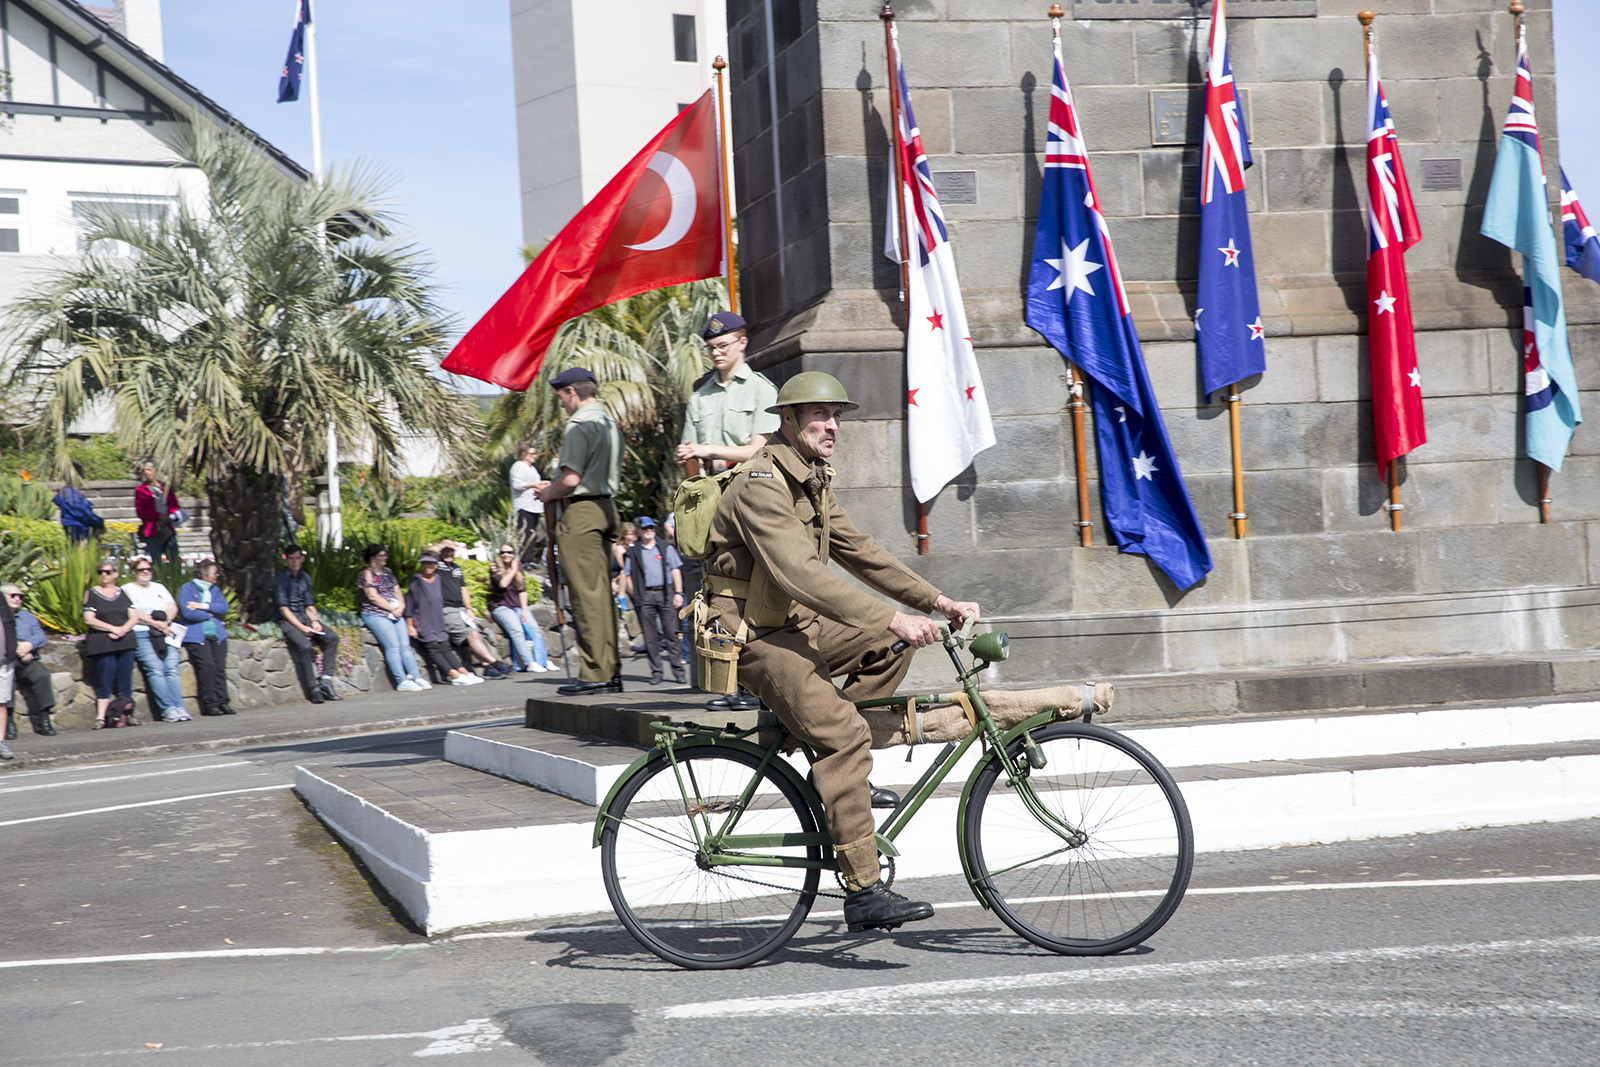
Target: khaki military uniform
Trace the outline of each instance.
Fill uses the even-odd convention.
[[[871,765],[869,729],[852,702],[892,695],[909,669],[911,655],[889,652],[897,638],[887,630],[896,609],[852,585],[827,566],[831,559],[870,587],[918,611],[931,612],[941,593],[852,525],[830,489],[832,470],[820,461],[807,461],[780,435],[769,442],[726,486],[713,522],[705,576],[712,619],[731,632],[749,632],[739,660],[739,678],[799,737],[816,750],[815,783],[824,804],[828,828],[844,859],[850,850],[860,857],[860,866],[876,872],[868,778]],[[831,679],[844,675],[842,691]]]
[[[616,607],[610,584],[611,548],[621,529],[612,498],[620,484],[620,466],[623,447],[620,432],[599,400],[581,405],[569,418],[557,466],[578,472],[581,481],[562,502],[561,513],[554,530],[562,577],[568,587],[580,655],[579,681],[608,682],[620,672]]]

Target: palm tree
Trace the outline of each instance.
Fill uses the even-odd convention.
[[[283,502],[299,506],[306,478],[324,465],[329,424],[347,444],[370,445],[374,471],[387,478],[402,445],[400,427],[439,439],[453,450],[475,435],[476,412],[435,375],[449,327],[429,291],[430,267],[416,249],[389,240],[379,187],[358,171],[312,186],[285,177],[254,147],[232,134],[195,122],[173,147],[208,180],[202,207],[180,202],[170,214],[130,218],[104,214],[88,219],[85,256],[56,269],[10,309],[20,357],[10,373],[10,387],[30,400],[37,434],[51,447],[56,476],[72,477],[66,431],[91,406],[110,404],[117,438],[131,453],[148,455],[169,475],[201,481],[210,504],[213,550],[251,618],[270,618],[269,601]]]
[[[545,356],[538,378],[525,392],[505,394],[493,404],[486,423],[490,455],[511,453],[521,440],[532,440],[542,456],[551,462],[559,452],[564,424],[560,406],[546,382],[573,365],[588,367],[601,383],[600,398],[623,432],[626,450],[618,505],[623,514],[664,514],[670,494],[681,475],[673,457],[681,424],[683,406],[698,379],[712,367],[699,335],[704,322],[727,304],[722,281],[708,280],[653,290],[606,305],[569,322],[561,329]]]

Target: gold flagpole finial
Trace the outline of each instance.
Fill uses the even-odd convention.
[[[1059,3],[1052,3],[1048,12],[1048,17],[1054,20],[1058,20],[1064,17],[1064,11]]]
[[[1370,10],[1363,10],[1356,16],[1365,29],[1370,30],[1371,25],[1375,18],[1375,13]]]
[[[1525,7],[1521,0],[1512,0],[1508,10],[1514,16],[1520,20],[1525,11]]]
[[[722,55],[717,55],[714,59],[711,68],[719,74],[726,69],[728,65]]]

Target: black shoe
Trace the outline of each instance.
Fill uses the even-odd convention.
[[[220,715],[235,715],[237,712],[228,705],[224,705],[220,710]]]
[[[748,690],[741,689],[735,693],[707,701],[705,706],[709,709],[715,711],[753,711],[761,708],[761,700]]]
[[[900,804],[901,798],[897,792],[888,789],[871,786],[869,782],[870,796],[870,806],[873,808],[894,809]]]
[[[17,718],[14,711],[8,718],[4,732],[4,740],[14,740],[18,738]]]
[[[623,684],[619,675],[608,682],[578,682],[558,687],[556,694],[566,696],[587,695],[605,693],[623,693]]]
[[[231,713],[218,709],[202,709],[201,714],[208,717],[219,716]]]
[[[678,672],[674,674],[674,681],[678,684],[687,684],[687,674],[684,672]]]
[[[50,712],[45,711],[30,715],[33,732],[38,735],[47,736],[55,736],[57,732],[52,723]]]
[[[319,686],[311,690],[308,698],[310,703],[315,704],[321,704],[325,702],[326,698]]]
[[[318,685],[324,699],[328,701],[340,701],[343,699],[336,691],[333,683],[331,679],[322,679]]]
[[[881,879],[869,887],[848,892],[845,897],[844,915],[848,930],[853,933],[871,929],[892,930],[907,922],[924,920],[933,917],[934,910],[930,903],[913,901],[889,889]]]
[[[661,684],[662,680],[662,675],[652,675],[649,680],[649,685],[654,686]]]

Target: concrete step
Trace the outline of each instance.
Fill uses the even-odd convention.
[[[1251,721],[1127,727],[1124,731],[1168,765],[1180,783],[1194,822],[1197,851],[1214,852],[1594,817],[1600,813],[1600,701],[1490,707],[1438,708]],[[356,851],[420,926],[433,933],[469,925],[609,910],[591,842],[595,805],[641,747],[512,725],[452,730],[446,745],[447,760],[396,767],[323,766],[298,768],[296,786],[313,810]],[[978,754],[973,750],[899,839],[903,870],[925,876],[960,873],[953,829],[961,785]],[[874,784],[901,787],[911,784],[937,753],[933,746],[875,751]]]

